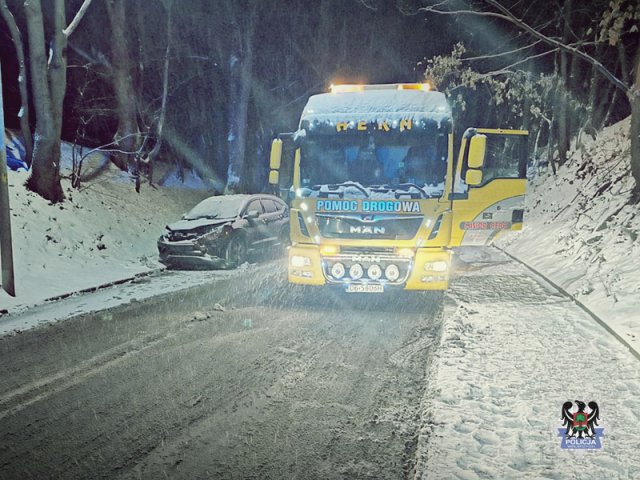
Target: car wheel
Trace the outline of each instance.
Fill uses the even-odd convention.
[[[234,235],[229,241],[226,247],[225,252],[225,259],[227,266],[231,268],[235,268],[245,262],[247,254],[247,249],[245,240],[239,235]]]

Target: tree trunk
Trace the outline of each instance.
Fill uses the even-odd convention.
[[[44,28],[41,5],[39,0],[31,0],[25,3],[25,10],[28,33],[33,96],[36,113],[35,143],[33,153],[32,173],[26,184],[29,189],[39,194],[46,199],[54,203],[62,201],[64,197],[60,182],[59,164],[60,160],[60,137],[57,133],[60,120],[54,120],[51,94],[47,74],[47,60],[45,50]]]
[[[252,7],[247,21],[247,25],[243,32],[238,31],[234,37],[229,61],[230,73],[230,89],[228,143],[229,164],[227,175],[226,193],[236,193],[242,190],[241,182],[244,176],[247,139],[247,121],[253,71],[253,37],[255,25],[255,7]]]
[[[7,6],[5,0],[0,3],[0,12],[8,27],[14,44],[19,67],[18,82],[21,101],[21,108],[18,115],[20,123],[21,131],[24,140],[25,150],[25,162],[30,166],[32,162],[33,142],[29,116],[29,97],[27,81],[27,74],[24,50],[24,45],[22,40],[22,36],[15,21],[15,19]]]
[[[163,73],[163,86],[161,108],[156,129],[156,142],[152,150],[143,160],[147,165],[148,169],[149,183],[152,184],[153,176],[153,168],[154,162],[160,151],[162,145],[163,135],[163,130],[165,122],[168,96],[169,77],[171,50],[172,38],[172,28],[173,22],[172,18],[173,10],[173,0],[164,0],[163,3],[166,10],[166,22],[167,42],[166,46]],[[139,191],[139,185],[137,185],[137,191]]]
[[[118,125],[114,139],[122,153],[115,153],[113,161],[122,169],[128,169],[135,177],[139,174],[135,159],[135,153],[139,145],[137,116],[135,98],[135,90],[133,82],[133,64],[127,34],[125,4],[125,0],[110,0],[106,2],[108,15],[112,33],[111,37],[112,71],[112,83],[116,99],[116,106]]]
[[[631,140],[631,169],[632,175],[635,181],[634,197],[636,201],[640,201],[640,42],[639,40],[634,60],[633,73],[633,85],[630,92],[629,99],[632,111],[631,118],[630,138]]]
[[[568,113],[569,95],[568,89],[570,84],[569,71],[569,54],[563,50],[560,54],[560,78],[561,76],[558,112],[558,149],[559,153],[558,162],[559,166],[565,165],[567,159],[567,155],[570,145],[570,140],[569,117]],[[563,43],[567,44],[569,40],[570,28],[570,21],[572,10],[572,0],[566,0],[563,18],[564,25],[563,30]]]
[[[589,87],[588,104],[588,109],[590,110],[590,114],[588,117],[588,121],[589,131],[595,135],[596,131],[599,130],[600,120],[603,116],[601,113],[601,102],[597,101],[601,98],[598,94],[599,90],[599,73],[593,65],[591,71],[591,78]],[[601,43],[596,43],[595,58],[601,58],[602,54],[603,44]],[[597,34],[595,34],[595,41],[597,42]]]
[[[69,35],[74,31],[92,1],[85,0],[69,26],[65,28],[65,0],[55,0],[53,6],[53,37],[49,42],[45,42],[45,29],[40,0],[27,0],[24,4],[28,35],[33,99],[36,113],[35,143],[33,152],[32,173],[26,184],[28,188],[54,203],[62,201],[64,196],[60,182],[60,148],[64,98],[66,89],[66,49]],[[45,49],[45,44],[50,46],[48,63]]]

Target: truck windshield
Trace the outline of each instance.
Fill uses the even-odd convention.
[[[447,167],[447,134],[418,134],[405,132],[400,133],[321,135],[307,137],[302,147],[301,158],[301,191],[304,196],[321,195],[327,189],[334,193],[340,188],[350,188],[356,195],[373,196],[392,196],[399,190],[414,190],[422,197],[438,197],[443,194]]]

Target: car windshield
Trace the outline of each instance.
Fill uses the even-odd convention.
[[[233,218],[237,216],[242,205],[244,198],[219,196],[206,199],[198,204],[183,217],[185,220],[193,220],[203,218],[217,218],[224,219]]]
[[[397,191],[414,190],[424,197],[441,196],[444,190],[447,162],[447,137],[444,133],[430,134],[405,134],[363,135],[319,135],[307,138],[302,148],[301,165],[301,189],[311,195],[315,192],[322,192],[323,188],[359,190],[363,196],[393,195]]]

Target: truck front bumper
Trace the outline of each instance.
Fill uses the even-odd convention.
[[[313,245],[296,245],[289,248],[288,277],[290,283],[309,285],[331,285],[340,286],[366,284],[380,284],[386,287],[408,290],[444,290],[448,288],[451,263],[451,251],[439,248],[424,248],[413,251],[404,249],[402,253],[359,250],[336,253],[321,253],[321,247]],[[360,267],[351,269],[357,263]],[[342,265],[334,268],[338,263]]]

